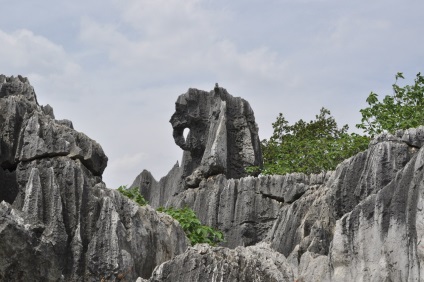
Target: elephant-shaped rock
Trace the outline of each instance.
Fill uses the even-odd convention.
[[[251,166],[262,166],[262,156],[257,125],[255,121],[254,113],[247,101],[239,97],[234,97],[221,87],[216,87],[209,92],[191,88],[186,93],[179,96],[176,102],[176,109],[170,120],[173,128],[173,136],[176,144],[184,150],[182,165],[182,176],[187,187],[198,187],[201,180],[214,175],[223,174],[228,178],[239,178],[247,176],[245,168]],[[184,138],[184,132],[188,128],[189,134]]]

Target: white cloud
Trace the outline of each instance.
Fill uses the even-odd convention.
[[[225,13],[219,13],[210,9],[204,9],[202,5],[204,1],[194,0],[187,0],[183,1],[177,0],[131,0],[122,6],[120,1],[116,2],[118,7],[121,11],[123,21],[139,31],[143,31],[142,35],[152,38],[156,37],[171,36],[175,32],[180,35],[183,34],[197,34],[198,29],[204,31],[203,37],[208,37],[207,31],[212,31],[214,23],[218,23],[225,18]]]
[[[284,64],[276,52],[260,45],[253,49],[241,52],[236,44],[227,38],[221,38],[219,29],[226,18],[223,12],[203,9],[200,1],[174,1],[131,1],[126,5],[121,5],[123,23],[114,25],[106,25],[87,19],[82,21],[80,37],[82,41],[96,50],[107,53],[110,60],[115,66],[136,70],[149,80],[171,79],[182,74],[189,77],[201,74],[216,77],[235,76],[252,75],[262,77],[281,78]],[[126,30],[132,30],[140,36],[128,36]]]
[[[0,62],[1,66],[15,70],[24,69],[34,73],[61,73],[72,74],[77,72],[80,70],[78,65],[70,60],[63,47],[55,44],[46,38],[34,34],[29,30],[25,29],[21,29],[9,34],[1,30],[0,31],[0,50],[1,54],[7,54],[7,56],[0,56]]]

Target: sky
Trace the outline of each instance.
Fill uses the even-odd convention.
[[[348,124],[353,132],[361,117],[359,110],[366,107],[366,98],[372,90],[382,96],[391,94],[396,72],[403,72],[406,78],[401,84],[411,84],[416,74],[424,71],[424,0],[361,0],[355,1],[333,0],[123,0],[64,0],[12,1],[0,0],[0,74],[26,76],[34,87],[40,105],[52,105],[57,119],[70,119],[76,128],[101,144],[109,160],[103,179],[109,188],[130,184],[143,169],[150,170],[157,180],[164,176],[182,156],[182,151],[173,141],[169,119],[173,113],[177,97],[192,88],[210,91],[216,82],[234,96],[240,96],[249,102],[254,111],[261,139],[269,138],[272,133],[272,124],[281,111],[291,124],[300,119],[311,121],[323,106],[328,108],[340,126]]]

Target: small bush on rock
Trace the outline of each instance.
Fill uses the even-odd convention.
[[[200,243],[205,243],[209,244],[213,246],[220,242],[224,242],[223,234],[222,232],[213,228],[209,226],[202,225],[200,221],[193,210],[187,207],[181,209],[177,209],[172,207],[166,208],[161,207],[156,210],[166,213],[171,216],[179,222],[185,232],[191,243],[193,245]]]
[[[141,194],[140,195],[139,188],[137,187],[127,188],[126,185],[121,185],[117,190],[123,195],[129,198],[137,203],[141,206],[143,206],[147,204],[147,202]]]
[[[339,163],[348,158],[368,148],[369,138],[353,133],[348,133],[348,126],[339,127],[328,109],[322,108],[314,121],[307,122],[300,120],[292,125],[290,125],[281,112],[276,121],[272,124],[274,131],[270,139],[262,141],[262,148],[264,163],[262,170],[257,167],[251,167],[247,168],[247,173],[278,174],[283,174],[296,172],[300,172],[308,174],[313,173],[319,173],[327,171],[334,170]]]

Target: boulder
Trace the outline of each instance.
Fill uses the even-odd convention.
[[[190,248],[183,254],[178,256],[156,268],[152,276],[148,281],[152,282],[197,281],[237,281],[254,282],[294,281],[293,274],[289,265],[283,255],[270,249],[267,244],[263,243],[257,245],[248,247],[238,247],[234,249],[230,249],[221,247],[214,247],[204,244],[199,244],[194,247]]]

